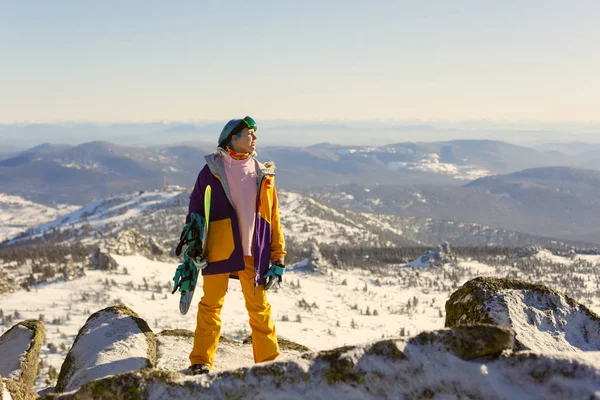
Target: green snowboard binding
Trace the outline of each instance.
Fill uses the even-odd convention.
[[[206,241],[208,233],[208,221],[210,214],[210,207],[211,191],[210,186],[207,186],[204,199],[206,219],[200,215],[195,213],[191,214],[190,222],[186,224],[182,232],[179,243],[175,251],[177,256],[180,256],[183,250],[184,262],[177,267],[173,280],[174,282],[173,294],[179,289],[181,294],[179,306],[180,312],[184,315],[188,312],[193,296],[195,290],[198,277],[198,271],[207,267],[208,263],[208,256],[206,250]],[[187,245],[186,250],[182,248]]]

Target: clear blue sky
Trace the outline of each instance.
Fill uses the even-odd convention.
[[[262,119],[321,120],[459,120],[482,119],[498,120],[581,121],[600,121],[600,0],[460,1],[241,1],[62,1],[0,1],[0,122],[224,120],[246,114]]]

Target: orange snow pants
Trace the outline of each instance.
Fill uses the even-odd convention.
[[[206,364],[212,367],[219,340],[222,323],[220,313],[224,303],[224,298],[227,291],[230,273],[207,275],[203,276],[203,290],[204,294],[198,305],[197,324],[195,332],[193,349],[189,357],[191,364]],[[271,314],[271,307],[267,300],[263,284],[254,288],[254,257],[244,257],[245,269],[238,272],[252,333],[252,341],[254,360],[257,363],[276,359],[280,355],[274,323]]]

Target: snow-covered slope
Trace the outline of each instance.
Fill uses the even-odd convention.
[[[569,244],[550,239],[494,228],[480,224],[420,217],[402,217],[394,215],[367,213],[334,208],[308,196],[280,189],[279,194],[281,220],[287,241],[300,244],[310,241],[329,244],[376,247],[395,247],[403,245],[436,245],[445,241],[456,246],[500,246],[509,247],[538,245],[548,247],[564,246]],[[20,241],[39,238],[44,234],[45,241],[59,242],[72,241],[76,238],[87,244],[93,244],[105,238],[114,238],[120,230],[134,229],[157,240],[170,248],[178,240],[186,214],[190,189],[173,186],[163,191],[144,191],[112,197],[91,203],[77,210],[31,229]]]
[[[79,208],[78,206],[64,205],[58,205],[55,207],[50,207],[29,201],[17,196],[12,196],[0,193],[0,243],[7,239],[16,235],[28,229],[54,220],[62,215],[66,214]]]
[[[414,335],[422,331],[443,328],[445,318],[444,304],[452,292],[466,281],[478,276],[518,277],[527,280],[536,280],[537,269],[530,271],[522,269],[517,261],[508,259],[493,266],[463,259],[455,263],[432,268],[423,267],[413,268],[402,265],[387,265],[377,269],[343,269],[321,268],[314,274],[300,267],[296,272],[293,267],[286,273],[282,287],[269,293],[278,334],[282,337],[317,350],[393,337]],[[195,329],[195,305],[186,316],[179,315],[177,294],[171,296],[172,279],[177,263],[152,261],[140,256],[113,256],[119,265],[116,271],[102,271],[86,269],[84,277],[66,282],[60,280],[50,284],[36,286],[29,291],[21,290],[0,297],[0,306],[5,316],[10,315],[15,323],[23,319],[43,319],[47,325],[47,341],[42,351],[42,372],[37,383],[38,390],[49,385],[44,382],[50,367],[58,370],[79,329],[94,311],[116,304],[127,305],[146,321],[155,333],[167,329]],[[578,256],[574,258],[558,257],[564,264],[548,264],[534,257],[526,259],[547,270],[542,282],[573,295],[595,312],[600,312],[600,306],[597,298],[588,299],[587,295],[565,286],[555,277],[560,274],[583,276],[579,271],[600,271],[600,256]],[[223,325],[222,334],[240,340],[246,338],[250,332],[239,282],[231,280],[222,315]],[[597,276],[590,275],[576,285],[587,289],[586,293],[593,293]],[[0,334],[9,327],[0,324]],[[201,292],[197,292],[194,301],[199,301]]]

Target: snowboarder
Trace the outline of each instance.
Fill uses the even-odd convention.
[[[231,120],[225,125],[219,137],[217,151],[205,157],[207,163],[200,172],[190,198],[187,224],[192,213],[204,215],[204,194],[207,184],[212,187],[210,226],[207,239],[208,266],[202,270],[203,280],[203,296],[198,304],[197,323],[192,351],[190,357],[192,374],[208,373],[212,367],[219,340],[221,328],[220,314],[230,277],[236,278],[240,281],[251,328],[254,359],[256,363],[277,359],[280,353],[270,306],[265,292],[275,284],[280,284],[284,270],[285,244],[279,217],[278,201],[274,183],[274,165],[270,163],[262,164],[256,158],[255,148],[257,124],[251,117]]]

